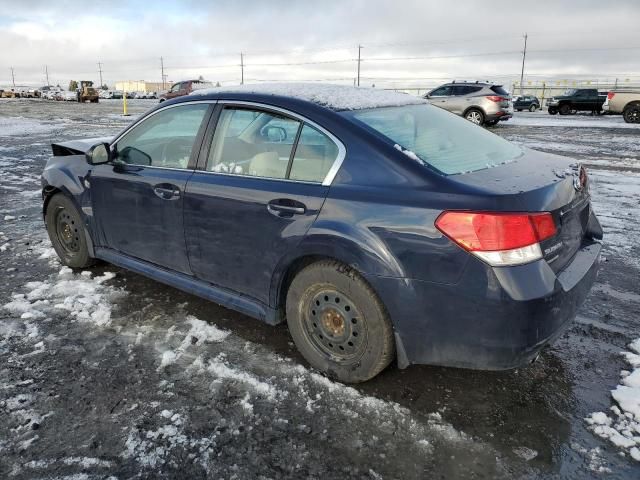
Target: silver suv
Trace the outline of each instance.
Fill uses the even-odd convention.
[[[458,83],[453,82],[441,86],[431,91],[424,97],[434,105],[464,117],[468,120],[479,125],[491,126],[511,118],[513,114],[513,105],[510,94],[500,85],[476,82],[471,83],[467,82]]]

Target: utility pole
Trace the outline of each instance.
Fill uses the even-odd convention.
[[[244,84],[244,64],[243,53],[240,53],[240,58],[241,62],[240,67],[241,65],[241,85]]]
[[[361,49],[364,48],[360,45],[358,45],[358,50],[357,69],[357,86],[360,86],[360,72],[361,54]]]
[[[15,68],[11,67],[12,81],[13,87],[15,90],[15,82],[14,69]]]
[[[102,88],[103,84],[102,70],[102,66],[101,62],[98,62],[99,73],[100,79],[100,89]]]
[[[165,78],[163,61],[163,57],[160,57],[161,69],[162,85],[162,89],[165,90]]]
[[[47,86],[50,86],[48,72],[48,67],[49,66],[45,65],[45,74],[46,78]]]
[[[525,32],[524,39],[524,47],[522,61],[522,65],[520,83],[520,95],[523,95],[523,79],[525,63],[526,54],[527,42],[528,35]]]

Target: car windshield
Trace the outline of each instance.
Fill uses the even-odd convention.
[[[470,172],[493,167],[498,165],[512,162],[524,153],[521,148],[482,128],[472,124],[463,118],[438,108],[428,105],[408,105],[402,106],[340,112],[345,116],[353,119],[387,138],[410,157],[419,159],[423,163],[443,174],[450,175]]]

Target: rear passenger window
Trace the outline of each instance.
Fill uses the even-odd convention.
[[[322,183],[339,154],[339,148],[328,136],[317,129],[292,118],[272,112],[250,109],[229,107],[222,110],[209,153],[206,170],[211,172]]]
[[[207,164],[207,170],[214,172],[282,179],[286,178],[287,169],[293,148],[293,143],[301,122],[279,115],[263,111],[244,109],[225,108],[222,112],[217,125]]]
[[[296,149],[291,169],[289,178],[293,180],[297,180],[321,183],[323,181],[338,155],[338,147],[327,135],[308,125],[304,125]]]

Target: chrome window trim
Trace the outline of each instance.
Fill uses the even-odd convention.
[[[276,178],[234,174],[195,169],[196,172],[201,172],[216,175],[223,175],[233,177],[258,178],[276,181],[281,181],[313,185],[331,186],[346,156],[346,148],[342,142],[334,135],[326,129],[315,122],[297,113],[272,105],[256,102],[237,100],[198,100],[194,101],[183,102],[162,107],[139,119],[112,141],[109,146],[116,144],[144,121],[156,114],[171,108],[182,106],[197,104],[211,104],[234,105],[254,107],[266,110],[272,110],[296,119],[313,127],[329,137],[338,148],[338,153],[333,163],[322,182],[313,182],[298,180]],[[185,169],[166,167],[138,165],[147,168],[155,168],[168,170],[189,171],[194,171],[191,169]]]
[[[296,180],[265,177],[254,177],[273,180],[316,185],[331,186],[346,156],[346,148],[342,142],[334,135],[326,129],[315,122],[297,113],[272,105],[256,102],[237,100],[217,100],[220,105],[234,105],[254,107],[262,109],[275,111],[296,119],[315,128],[327,136],[338,148],[338,154],[327,174],[322,182],[313,182]],[[247,175],[226,174],[225,175],[239,177],[254,178],[253,176]],[[201,170],[206,173],[217,174],[224,174],[224,172],[213,172]]]

